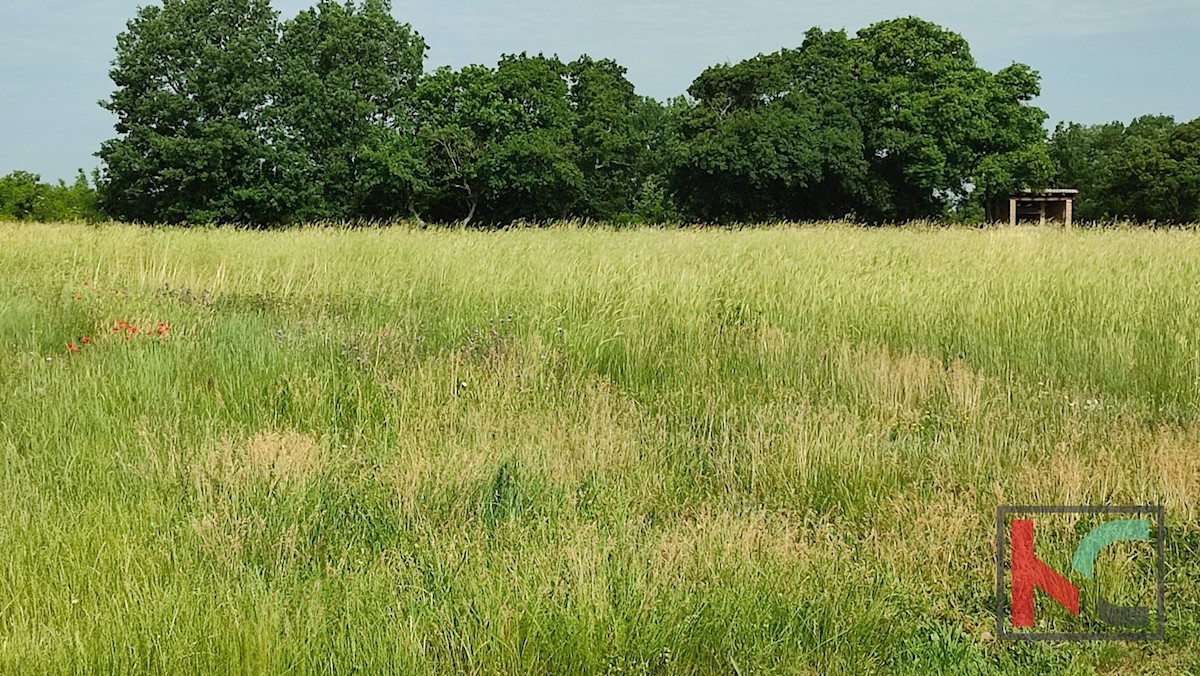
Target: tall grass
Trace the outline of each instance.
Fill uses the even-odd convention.
[[[1177,231],[1018,229],[858,229],[835,225],[740,230],[520,229],[505,231],[295,229],[281,232],[0,224],[0,663],[5,671],[533,673],[991,673],[1200,670],[1196,591],[1200,576],[1200,233]],[[1161,644],[1001,644],[994,639],[992,521],[996,504],[1160,503],[1168,512],[1168,640]]]

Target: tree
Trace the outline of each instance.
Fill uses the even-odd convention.
[[[301,209],[302,218],[348,220],[369,217],[391,217],[413,209],[418,158],[411,155],[416,131],[413,102],[426,51],[425,41],[408,26],[393,19],[389,0],[364,0],[359,4],[320,0],[317,5],[285,23],[279,51],[282,68],[279,103],[288,131],[303,153],[303,171],[306,185],[313,187]]]
[[[117,89],[103,105],[117,116],[117,137],[104,143],[98,155],[105,165],[100,187],[102,207],[114,217],[141,222],[226,222],[268,224],[288,219],[304,176],[296,169],[302,166],[279,127],[273,104],[278,90],[279,67],[275,57],[278,28],[269,0],[165,0],[161,6],[144,6],[118,37],[117,54],[110,74]]]
[[[1102,125],[1058,124],[1048,144],[1048,150],[1055,168],[1055,180],[1059,185],[1079,189],[1079,194],[1074,204],[1074,216],[1080,221],[1098,221],[1113,213],[1115,209],[1108,191],[1113,181],[1113,154],[1120,152],[1125,128],[1123,124],[1115,122]]]
[[[647,179],[661,171],[660,163],[655,160],[655,134],[661,121],[661,107],[656,101],[637,95],[634,86],[626,77],[626,69],[610,59],[595,60],[585,55],[568,65],[569,99],[575,117],[573,138],[578,151],[577,160],[583,182],[579,207],[581,215],[604,220],[614,220],[630,214],[639,195],[645,192]]]
[[[1162,177],[1173,199],[1164,203],[1168,206],[1162,215],[1168,221],[1178,223],[1200,223],[1200,117],[1190,122],[1176,126],[1168,138],[1167,155],[1171,158],[1173,166],[1169,176]]]
[[[1082,220],[1101,220],[1124,219],[1170,223],[1194,222],[1200,219],[1200,119],[1178,125],[1170,116],[1142,116],[1126,126],[1120,123],[1090,126],[1074,124],[1058,126],[1050,142],[1050,149],[1059,181],[1081,190],[1077,212]]]
[[[0,179],[0,217],[11,218],[17,220],[32,220],[41,209],[47,186],[43,185],[39,175],[23,171],[14,171]]]
[[[102,216],[97,207],[96,191],[91,186],[85,173],[80,169],[71,185],[60,179],[55,185],[43,185],[43,195],[39,207],[34,213],[34,220],[49,222],[82,220],[92,222],[100,220]]]
[[[323,0],[281,26],[267,0],[163,0],[162,5],[142,8],[120,36],[111,74],[117,89],[104,105],[118,116],[117,137],[101,146],[100,205],[115,217],[144,222],[239,222],[263,225],[298,220],[423,219],[491,224],[578,216],[609,220],[688,218],[703,221],[850,218],[878,221],[970,214],[1020,188],[1045,186],[1058,163],[1061,176],[1078,167],[1099,183],[1162,206],[1154,218],[1175,218],[1192,210],[1195,131],[1145,124],[1120,130],[1120,152],[1096,168],[1076,156],[1072,144],[1088,146],[1091,132],[1071,129],[1048,151],[1042,110],[1030,105],[1041,89],[1037,73],[1017,63],[994,74],[977,66],[963,37],[915,17],[880,22],[850,37],[843,31],[810,30],[799,47],[705,70],[682,97],[665,105],[638,95],[619,63],[582,56],[569,64],[545,55],[504,55],[495,67],[442,68],[422,77],[426,45],[411,27],[392,18],[390,0]],[[1130,213],[1134,206],[1110,202],[1103,213]]]
[[[876,221],[939,217],[972,199],[979,203],[1020,186],[1034,187],[1047,181],[1052,168],[1044,147],[1043,112],[1028,104],[1038,93],[1038,74],[1019,63],[993,74],[977,66],[963,37],[917,18],[879,22],[850,38],[843,32],[812,29],[800,47],[704,71],[688,90],[695,103],[680,115],[681,145],[673,155],[672,188],[688,215],[703,220],[813,219],[850,217]]]
[[[1110,199],[1111,211],[1107,216],[1171,223],[1194,222],[1200,215],[1197,207],[1200,190],[1200,137],[1200,120],[1178,126],[1170,116],[1144,116],[1133,121],[1125,130],[1120,151],[1111,156],[1110,183],[1102,188]]]
[[[96,221],[101,219],[96,203],[96,194],[81,169],[71,186],[60,180],[55,185],[43,183],[39,175],[22,171],[15,171],[6,176],[0,178],[0,218],[46,222],[69,221],[77,220]]]
[[[672,184],[681,206],[691,217],[707,221],[821,218],[845,216],[866,200],[866,163],[863,158],[863,135],[851,107],[856,93],[850,84],[849,61],[838,62],[838,49],[843,57],[850,53],[844,34],[811,31],[802,47],[752,59],[733,65],[708,68],[688,89],[696,104],[680,112],[681,145],[673,160]]]
[[[576,162],[578,151],[573,139],[575,114],[570,105],[566,66],[556,58],[530,55],[503,55],[495,71],[498,92],[512,114],[509,127],[499,130],[481,164],[488,220],[503,223],[521,219],[550,220],[568,217],[579,204],[583,186],[583,178]]]
[[[986,198],[1029,183],[1043,183],[1049,176],[1049,162],[1040,147],[1044,142],[1044,112],[1028,104],[1039,92],[1039,78],[1033,70],[1017,63],[994,75],[977,66],[963,37],[931,23],[911,17],[877,23],[856,34],[862,49],[858,63],[858,75],[866,88],[867,100],[862,121],[873,176],[886,188],[889,204],[878,216],[900,220],[944,215],[947,207],[967,199],[973,184],[983,188]]]
[[[483,190],[481,178],[481,159],[502,125],[507,113],[492,70],[485,66],[466,66],[457,72],[445,66],[422,79],[418,87],[417,110],[420,137],[428,158],[428,178],[420,195],[421,204],[437,218],[446,221],[459,220],[469,225],[476,215]]]
[[[1054,167],[1047,148],[1044,126],[1046,114],[1040,109],[1027,104],[1040,93],[1040,76],[1023,64],[1014,64],[990,77],[985,91],[984,122],[976,151],[974,171],[966,177],[973,185],[973,193],[981,196],[986,220],[995,221],[1008,217],[1008,197],[1018,189],[1042,189],[1048,187],[1054,174]]]
[[[422,80],[418,94],[418,118],[428,154],[427,190],[422,200],[434,217],[469,224],[479,218],[488,223],[505,223],[520,219],[545,220],[567,217],[580,199],[583,179],[575,160],[576,151],[572,138],[573,114],[568,103],[565,67],[556,59],[523,55],[503,57],[495,70],[482,66],[469,66],[457,71],[443,67]]]

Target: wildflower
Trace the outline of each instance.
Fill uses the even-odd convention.
[[[86,336],[81,339],[81,343],[85,345],[90,344],[91,342],[91,338]]]
[[[85,287],[90,285],[90,281],[84,281],[83,284]]]
[[[72,342],[68,342],[67,345],[67,349],[71,352],[78,352],[79,350],[77,346]]]
[[[74,300],[81,300],[81,295],[79,294],[74,294],[73,297]]]

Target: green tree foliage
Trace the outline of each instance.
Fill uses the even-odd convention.
[[[1058,182],[1081,190],[1075,212],[1080,219],[1096,221],[1122,219],[1176,223],[1200,221],[1200,119],[1184,124],[1176,124],[1173,118],[1166,116],[1143,116],[1126,125],[1119,123],[1088,126],[1079,124],[1059,125],[1050,141],[1049,150],[1054,162]]]
[[[871,220],[934,217],[969,197],[974,186],[988,195],[1019,185],[1044,181],[1051,170],[1044,149],[1043,112],[1027,104],[1038,92],[1038,75],[1025,66],[1015,65],[994,75],[977,66],[961,36],[914,17],[878,23],[850,38],[840,32],[810,31],[799,48],[707,70],[688,89],[696,104],[683,118],[683,148],[673,175],[674,187],[688,213],[702,219],[825,218],[854,214]]]
[[[482,178],[482,161],[497,137],[499,128],[505,123],[506,109],[493,71],[485,66],[472,65],[456,71],[444,66],[421,80],[416,101],[421,148],[427,160],[427,180],[421,193],[421,206],[440,220],[470,223],[475,217],[483,191]]]
[[[100,148],[99,206],[115,218],[146,222],[235,222],[261,225],[310,220],[389,220],[402,217],[487,225],[577,217],[619,222],[688,220],[705,222],[851,218],[874,222],[953,216],[960,219],[999,216],[1011,190],[1046,187],[1052,179],[1080,188],[1079,217],[1179,221],[1200,219],[1200,121],[1178,126],[1170,118],[1145,117],[1129,125],[1061,126],[1048,146],[1042,111],[1030,103],[1041,92],[1038,73],[1018,63],[993,73],[978,66],[962,36],[914,17],[879,22],[854,34],[810,29],[799,47],[706,69],[683,96],[663,104],[639,95],[618,62],[585,56],[567,64],[548,56],[505,55],[495,67],[475,65],[423,74],[426,43],[411,27],[393,18],[390,0],[324,0],[281,25],[267,0],[165,0],[141,9],[119,37],[111,75],[117,88],[104,105],[117,115],[117,136]],[[87,184],[42,186],[35,176],[14,174],[0,182],[0,199],[9,218],[35,218],[36,213],[89,213]]]
[[[1008,215],[1008,197],[1018,189],[1042,189],[1050,186],[1054,173],[1054,167],[1047,148],[1044,126],[1046,114],[1040,109],[1027,104],[1040,93],[1040,76],[1023,64],[1013,64],[997,73],[990,79],[981,144],[976,150],[973,169],[967,176],[974,188],[974,193],[979,195],[988,221],[1005,219]]]
[[[16,171],[0,178],[0,219],[26,220],[47,222],[80,220],[96,221],[102,218],[97,206],[96,193],[81,169],[73,183],[69,185],[61,180],[56,184],[43,183],[39,175],[22,171]]]
[[[1113,212],[1107,193],[1113,182],[1112,172],[1116,154],[1121,152],[1125,128],[1124,124],[1116,122],[1102,125],[1058,124],[1049,142],[1049,152],[1055,167],[1055,181],[1057,185],[1080,190],[1074,204],[1074,217],[1080,220],[1089,221],[1101,220]]]
[[[70,185],[60,179],[55,185],[47,185],[44,191],[40,210],[36,210],[34,216],[36,220],[51,222],[56,221],[73,221],[80,220],[92,222],[104,219],[98,207],[96,191],[83,171],[79,170],[74,180]]]
[[[662,106],[655,100],[637,95],[634,86],[626,77],[626,70],[613,60],[595,60],[585,55],[568,65],[567,72],[570,86],[569,101],[575,114],[574,141],[578,150],[577,161],[584,181],[578,213],[586,217],[610,221],[635,217],[639,196],[648,199],[658,183],[652,179],[664,169],[661,155],[656,152],[662,120]]]
[[[0,179],[0,217],[11,218],[17,220],[33,220],[40,208],[43,200],[46,186],[42,183],[39,175],[23,171],[15,171]]]
[[[284,24],[279,49],[281,69],[279,104],[287,130],[303,153],[303,182],[309,189],[295,216],[305,220],[349,220],[367,217],[392,218],[411,206],[419,160],[410,150],[417,130],[412,112],[416,88],[423,69],[426,44],[409,26],[394,20],[388,0],[366,0],[360,4],[323,0]]]
[[[880,22],[857,33],[863,49],[857,70],[868,92],[863,121],[873,176],[885,186],[887,196],[879,216],[894,220],[942,216],[947,207],[963,202],[977,188],[984,202],[1019,187],[1043,187],[1052,169],[1044,151],[1044,112],[1028,103],[1040,93],[1040,77],[1028,67],[1017,63],[993,74],[977,66],[962,36],[915,17]]]
[[[105,168],[100,187],[103,208],[114,217],[141,222],[227,222],[265,224],[283,221],[294,211],[298,190],[309,175],[282,130],[273,103],[279,92],[279,64],[275,58],[278,33],[276,16],[268,0],[164,0],[163,4],[143,7],[118,38],[117,54],[110,74],[117,88],[103,105],[117,116],[117,138],[104,143],[99,153]]]
[[[495,71],[498,90],[509,113],[509,126],[500,130],[482,164],[486,217],[492,222],[507,222],[520,219],[547,220],[566,217],[572,214],[581,197],[583,178],[576,162],[578,152],[573,140],[575,116],[568,99],[567,67],[556,58],[521,54],[502,57]]]
[[[852,61],[830,59],[830,51],[841,50],[843,58],[850,56],[850,46],[843,33],[810,32],[803,47],[707,70],[688,89],[696,104],[679,112],[681,140],[672,175],[673,186],[686,213],[701,220],[760,220],[776,218],[812,218],[851,213],[864,195],[866,172],[861,129],[851,112],[856,92],[848,86]]]
[[[558,59],[524,55],[503,57],[496,69],[472,65],[455,72],[445,67],[424,78],[419,88],[417,110],[428,159],[429,177],[422,201],[435,219],[470,223],[478,219],[488,223],[504,223],[519,219],[546,220],[569,216],[581,199],[584,179],[576,163],[577,151],[572,137],[575,116],[568,99],[567,69]]]

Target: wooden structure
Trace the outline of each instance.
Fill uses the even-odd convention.
[[[1073,201],[1079,190],[1071,189],[1049,189],[1041,191],[1026,190],[1011,196],[1009,200],[1009,216],[1010,224],[1015,226],[1019,221],[1036,221],[1040,224],[1045,224],[1048,220],[1057,221],[1067,226],[1072,225],[1073,215]]]

